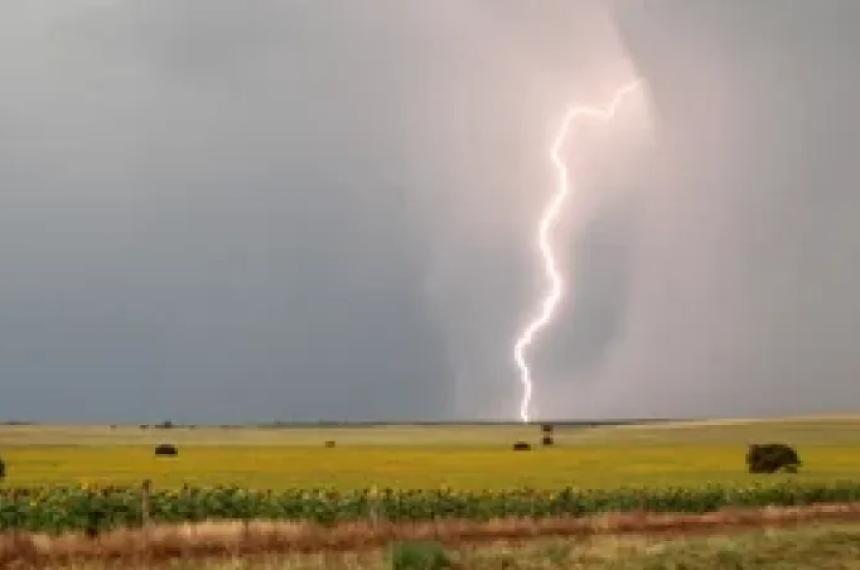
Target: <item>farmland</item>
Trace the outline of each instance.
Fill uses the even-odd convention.
[[[142,480],[151,479],[156,488],[205,487],[228,485],[249,489],[329,488],[345,491],[365,488],[495,490],[529,487],[534,489],[699,486],[709,484],[736,486],[756,481],[822,483],[857,478],[860,473],[860,417],[837,417],[763,421],[700,422],[606,427],[557,427],[555,447],[522,453],[510,452],[510,443],[519,439],[538,442],[537,427],[516,425],[241,428],[200,427],[196,428],[141,429],[137,426],[0,426],[0,453],[9,468],[4,487],[139,485]],[[748,442],[783,441],[796,446],[805,464],[799,474],[754,477],[745,472],[744,455]],[[155,458],[151,449],[160,442],[176,443],[181,450],[178,458]],[[322,442],[334,439],[337,447],[327,450]]]
[[[427,528],[428,536],[475,536],[530,537],[570,533],[570,538],[543,538],[522,543],[468,544],[457,539],[446,547],[451,557],[465,567],[545,568],[549,565],[612,567],[683,562],[695,568],[699,551],[746,564],[758,551],[776,553],[796,541],[797,568],[815,555],[812,543],[833,544],[833,556],[850,556],[857,543],[857,527],[826,526],[742,534],[731,538],[688,538],[668,541],[639,537],[586,537],[593,532],[615,532],[599,517],[624,510],[669,513],[670,520],[691,522],[697,513],[714,513],[719,518],[736,516],[719,509],[752,509],[744,526],[773,521],[773,512],[755,510],[772,504],[815,511],[816,504],[829,503],[841,519],[856,521],[860,487],[860,418],[848,416],[783,420],[687,422],[596,427],[556,426],[556,446],[540,447],[538,426],[507,425],[222,427],[59,426],[9,425],[0,427],[0,452],[8,471],[0,490],[0,528],[53,533],[85,531],[120,542],[119,557],[138,526],[146,520],[170,533],[171,524],[222,519],[228,529],[232,519],[271,521],[267,537],[247,558],[224,561],[225,567],[378,568],[389,564],[386,544],[393,537]],[[804,463],[798,474],[749,475],[743,460],[748,443],[785,442],[796,447]],[[322,545],[320,554],[299,555],[290,541],[304,533]],[[201,568],[218,567],[237,543],[228,537],[226,550],[208,562],[193,556]],[[179,457],[157,458],[152,449],[161,442],[177,445]],[[531,452],[512,452],[511,443],[522,439],[536,444]],[[324,547],[338,535],[341,547],[355,552],[335,554]],[[99,557],[83,556],[80,568],[99,568]],[[614,519],[620,528],[632,528],[646,519]],[[150,480],[154,487],[145,500],[140,482]],[[142,543],[143,552],[152,552],[152,544]],[[86,539],[83,548],[99,544]]]

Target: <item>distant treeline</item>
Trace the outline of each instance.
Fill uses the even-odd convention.
[[[237,429],[246,428],[261,428],[266,429],[318,427],[357,428],[413,426],[435,427],[478,426],[522,426],[522,422],[495,420],[404,421],[342,421],[334,420],[254,422],[232,424],[176,423],[170,420],[161,422],[136,424],[132,422],[124,424],[108,424],[113,428],[121,426],[129,427],[136,426],[142,429],[203,428]],[[692,421],[669,418],[648,418],[644,419],[569,420],[557,420],[534,422],[530,425],[551,424],[555,426],[582,427],[589,427],[656,424],[679,421]],[[0,422],[0,426],[24,426],[51,425],[45,423],[26,421],[9,420]]]
[[[443,427],[474,426],[523,426],[523,422],[513,421],[491,420],[414,421],[351,421],[319,420],[311,422],[295,422],[279,421],[254,424],[255,427],[268,428],[315,427],[387,427],[410,426]],[[530,423],[525,425],[539,426],[543,424],[551,424],[555,426],[586,427],[655,424],[679,421],[683,420],[668,418],[648,418],[646,419],[617,419],[595,420],[550,420]]]

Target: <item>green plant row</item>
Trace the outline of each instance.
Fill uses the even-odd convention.
[[[741,488],[714,485],[697,488],[677,488],[590,490],[577,489],[549,490],[522,489],[503,491],[464,492],[452,490],[412,490],[372,489],[349,491],[318,489],[271,492],[231,488],[188,488],[180,490],[153,490],[149,503],[150,520],[154,522],[179,522],[218,519],[257,519],[310,521],[324,524],[372,518],[401,521],[453,518],[480,520],[504,517],[526,517],[577,516],[594,513],[641,510],[656,512],[678,512],[701,513],[731,506],[805,505],[814,503],[860,501],[860,482],[840,482],[829,484],[793,483],[759,484]],[[0,489],[0,528],[55,532],[74,530],[98,531],[116,527],[141,525],[143,515],[142,489],[109,487],[98,489],[52,487],[39,489]]]

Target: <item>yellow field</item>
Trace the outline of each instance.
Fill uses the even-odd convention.
[[[234,484],[254,488],[273,488],[327,486],[342,488],[377,486],[431,488],[442,486],[466,489],[503,488],[525,486],[548,488],[567,486],[591,487],[697,485],[711,482],[734,484],[757,480],[745,472],[744,456],[748,442],[780,441],[796,445],[804,464],[799,475],[765,476],[769,482],[780,476],[810,481],[860,478],[860,416],[766,421],[701,422],[642,426],[586,428],[557,427],[557,447],[518,454],[510,451],[510,443],[521,438],[536,443],[540,435],[536,426],[399,426],[331,428],[178,428],[163,430],[99,426],[0,426],[0,454],[7,463],[6,486],[32,486],[88,483],[99,484],[136,484],[149,477],[158,486]],[[156,459],[151,452],[154,443],[176,443],[181,453],[177,459]],[[336,440],[336,449],[323,448],[324,440]]]

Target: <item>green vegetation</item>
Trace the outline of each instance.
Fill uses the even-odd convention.
[[[612,490],[521,490],[468,492],[448,490],[291,490],[278,492],[252,491],[235,488],[157,490],[150,496],[152,522],[176,522],[230,519],[300,520],[326,524],[365,519],[380,519],[398,522],[448,518],[478,520],[512,517],[539,518],[637,510],[656,512],[699,513],[713,511],[729,506],[806,505],[814,503],[860,501],[860,482],[846,482],[826,485],[797,483],[728,487],[713,485],[696,488],[671,487],[648,489],[621,488]],[[138,526],[142,519],[142,499],[140,489],[109,488],[100,490],[73,488],[31,490],[7,490],[0,493],[0,529],[20,529],[57,532],[68,530],[98,531],[121,526]]]
[[[442,545],[436,542],[412,542],[395,543],[391,550],[391,570],[443,570],[452,566],[451,562]]]

